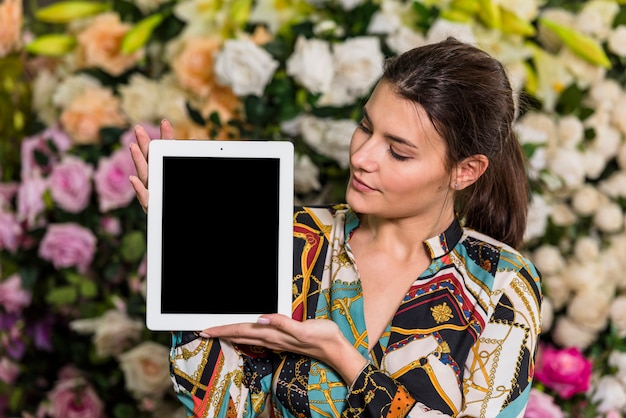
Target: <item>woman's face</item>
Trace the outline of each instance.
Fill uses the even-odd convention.
[[[449,218],[453,213],[452,195],[450,187],[453,182],[450,173],[445,164],[446,144],[436,131],[422,108],[410,101],[398,97],[386,82],[380,82],[364,108],[364,117],[353,134],[350,146],[350,166],[351,172],[346,194],[347,203],[358,213],[369,214],[390,219],[413,218],[435,222]]]

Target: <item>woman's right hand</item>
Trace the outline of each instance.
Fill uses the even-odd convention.
[[[146,213],[148,208],[148,156],[149,144],[152,139],[140,124],[135,127],[136,142],[130,143],[130,153],[136,169],[137,175],[131,175],[129,179],[136,193],[139,202]],[[173,139],[173,128],[169,120],[163,119],[160,125],[160,139]]]

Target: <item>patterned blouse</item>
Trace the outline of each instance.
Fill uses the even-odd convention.
[[[345,205],[322,207],[297,207],[294,214],[293,319],[329,318],[336,322],[345,336],[369,361],[356,380],[347,384],[329,366],[313,358],[286,352],[277,352],[254,346],[239,346],[217,339],[203,339],[193,332],[172,332],[171,373],[175,389],[189,417],[256,417],[265,409],[264,417],[424,417],[429,416],[474,417],[522,417],[528,401],[540,328],[540,274],[528,260],[508,246],[454,222],[444,233],[424,242],[432,258],[430,266],[416,279],[378,342],[370,348],[365,324],[361,285],[349,243],[350,234],[360,225],[357,216]]]

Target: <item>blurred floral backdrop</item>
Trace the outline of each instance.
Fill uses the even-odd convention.
[[[159,120],[169,117],[179,138],[260,139],[293,141],[296,151],[296,198],[305,204],[342,201],[348,165],[348,144],[362,105],[380,72],[383,58],[451,34],[477,44],[505,62],[519,100],[518,136],[529,156],[533,196],[525,249],[544,275],[543,332],[533,392],[526,417],[626,417],[626,71],[626,2],[605,0],[576,1],[536,0],[124,0],[55,2],[43,8],[33,1],[26,16],[20,0],[2,0],[0,7],[0,417],[183,417],[168,376],[168,334],[147,331],[144,323],[146,220],[127,178],[134,170],[127,148],[136,124],[144,124],[157,138]]]

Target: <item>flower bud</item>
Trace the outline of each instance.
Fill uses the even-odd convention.
[[[612,66],[601,45],[592,38],[568,27],[551,20],[544,18],[539,18],[539,22],[545,27],[550,30],[560,38],[564,44],[580,57],[593,64],[608,68]]]
[[[39,55],[58,57],[70,52],[76,46],[76,39],[70,35],[64,34],[51,34],[47,35],[44,35],[37,38],[31,42],[26,46],[26,50],[31,53]]]
[[[70,0],[54,3],[40,9],[35,13],[36,20],[37,19],[44,22],[53,23],[67,23],[73,20],[90,16],[103,12],[109,9],[109,5],[106,3],[90,1]]]
[[[147,17],[138,22],[128,33],[126,33],[122,41],[121,48],[121,52],[125,54],[130,54],[136,51],[142,47],[147,43],[155,28],[163,21],[165,16],[162,14],[154,14]]]

